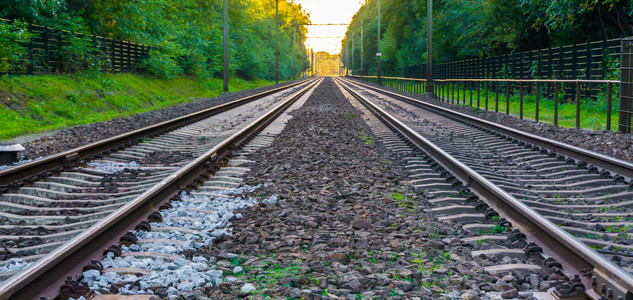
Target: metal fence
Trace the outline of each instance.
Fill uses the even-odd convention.
[[[582,127],[601,130],[613,130],[612,119],[618,119],[619,130],[623,132],[630,132],[631,126],[631,112],[617,107],[613,100],[618,90],[624,90],[619,81],[593,80],[553,80],[487,79],[440,79],[434,81],[434,92],[438,100],[454,105],[467,106],[484,111],[492,111],[515,115],[521,119],[530,118],[538,122],[542,121],[555,124],[578,128]],[[395,89],[411,93],[421,94],[425,92],[426,79],[387,77],[381,77],[382,85]],[[596,105],[596,99],[583,97],[581,91],[597,86],[602,92],[599,99],[601,103]],[[373,76],[352,76],[361,80],[375,83],[377,78]],[[575,88],[575,92],[571,95],[564,94],[572,84]],[[583,111],[592,113],[590,117],[582,115]],[[627,96],[629,103],[631,103],[631,97]]]
[[[530,76],[526,75],[525,64],[501,64],[498,57],[487,60],[475,60],[438,65],[439,75],[435,75],[434,92],[440,101],[456,105],[463,105],[487,111],[492,109],[494,103],[494,111],[516,115],[521,119],[528,117],[538,122],[543,121],[577,128],[584,127],[602,130],[613,130],[612,121],[617,118],[617,130],[624,133],[631,133],[633,128],[633,37],[601,42],[603,51],[599,54],[594,50],[598,42],[583,44],[585,52],[579,51],[578,45],[561,47],[557,53],[550,49],[544,56],[540,49],[536,57],[538,64],[530,69]],[[421,94],[425,92],[426,79],[393,77],[380,77],[384,86],[408,92]],[[514,70],[518,76],[508,76],[518,78],[490,78],[495,71],[510,66],[507,70]],[[528,56],[531,62],[534,51],[504,56],[504,61],[511,61],[515,58]],[[533,77],[551,77],[556,73],[565,75],[572,74],[577,79],[542,79]],[[608,71],[619,74],[620,80],[604,80],[604,74]],[[619,61],[619,71],[605,62],[607,58]],[[365,81],[376,82],[376,76],[352,76]],[[585,61],[584,69],[578,69],[581,61]],[[571,60],[564,57],[571,51]],[[616,50],[617,54],[611,53],[608,49]],[[613,97],[619,97],[619,101],[613,101]],[[459,78],[449,78],[453,76],[464,76]],[[618,42],[619,46],[615,46],[614,41]]]
[[[605,75],[611,72],[617,73],[617,63],[612,63],[618,60],[621,52],[621,39],[614,39],[610,40],[597,41],[581,44],[577,44],[502,55],[486,58],[466,60],[433,65],[433,74],[436,79],[553,79],[574,79],[597,80],[605,79]],[[409,78],[426,78],[426,64],[405,67],[403,76]]]
[[[621,87],[620,91],[619,124],[620,131],[631,133],[632,131],[633,105],[633,37],[628,37],[622,40],[622,51],[620,67],[620,74]]]
[[[39,25],[28,24],[27,29],[32,36],[29,42],[22,45],[28,52],[28,58],[19,70],[13,70],[8,73],[34,74],[39,73],[57,73],[69,71],[69,64],[82,65],[85,69],[91,63],[89,57],[97,56],[105,63],[104,70],[110,72],[127,72],[137,70],[141,62],[148,57],[151,47],[146,45],[98,36],[72,32]],[[64,52],[65,47],[69,47],[70,43],[79,41],[90,46],[91,51],[85,51],[77,61],[70,62],[68,57],[65,57]],[[0,23],[11,24],[13,20],[0,19]]]

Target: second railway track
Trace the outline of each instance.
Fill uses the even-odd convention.
[[[520,226],[530,239],[538,242],[551,255],[561,262],[567,270],[581,276],[589,295],[604,294],[610,299],[630,299],[633,288],[632,266],[633,262],[633,221],[630,208],[633,198],[630,169],[618,174],[618,170],[626,169],[632,164],[610,158],[599,161],[601,155],[592,155],[590,163],[532,144],[529,138],[521,139],[506,135],[502,128],[497,131],[481,127],[477,123],[454,117],[444,111],[435,111],[423,102],[348,80],[342,80],[342,84],[356,97],[406,138],[407,142],[418,145],[439,163],[516,225]],[[476,214],[478,210],[458,199],[439,199],[435,203],[445,205],[439,211],[466,214]],[[440,180],[434,184],[422,175],[421,180],[412,180],[420,192],[432,186],[450,185],[450,181]],[[566,154],[574,152],[583,158],[589,151],[558,143]],[[420,171],[433,169],[427,165],[419,165]],[[602,169],[606,167],[613,166],[612,170]]]

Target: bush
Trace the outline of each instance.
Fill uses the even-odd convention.
[[[182,75],[183,71],[181,67],[177,61],[173,57],[168,54],[164,52],[155,50],[151,50],[148,59],[146,59],[144,63],[144,67],[151,73],[160,77],[167,78],[173,78]]]
[[[28,49],[22,45],[29,42],[31,38],[31,34],[27,30],[28,25],[22,22],[17,21],[9,24],[0,22],[0,73],[6,73],[10,71],[21,71],[27,64],[23,63],[26,59],[28,55]]]

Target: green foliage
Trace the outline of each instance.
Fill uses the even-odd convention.
[[[433,2],[433,57],[435,63],[440,63],[475,58],[487,57],[510,52],[517,52],[598,40],[604,40],[633,35],[633,1],[619,0],[566,0],[558,1],[536,0],[493,0],[489,1],[467,0],[444,0]],[[427,31],[427,2],[415,0],[381,0],[381,45],[383,74],[398,76],[402,76],[404,67],[426,63]],[[377,0],[367,0],[353,18],[342,44],[344,50],[348,49],[350,62],[348,67],[355,66],[357,72],[360,68],[360,22],[364,21],[365,42],[364,57],[365,69],[371,74],[375,74],[377,44]],[[352,36],[356,42],[352,46]],[[352,63],[352,50],[355,55]]]
[[[163,51],[151,50],[148,59],[144,63],[144,67],[151,73],[164,78],[173,78],[182,75],[183,71],[179,64],[167,53]]]
[[[141,66],[151,73],[164,78],[172,78],[187,74],[199,79],[207,79],[220,76],[223,69],[223,21],[221,0],[183,0],[179,1],[155,0],[128,1],[122,0],[56,0],[38,1],[16,0],[0,0],[0,18],[14,19],[68,31],[64,33],[65,41],[59,50],[63,71],[74,72],[88,70],[90,74],[100,72],[108,65],[107,56],[100,55],[92,40],[79,38],[83,34],[90,34],[152,46],[149,57]],[[275,0],[229,0],[229,72],[246,79],[272,79],[275,75]],[[279,5],[279,71],[281,79],[288,79],[304,70],[307,63],[307,53],[303,45],[306,39],[306,26],[297,26],[293,49],[293,20],[298,24],[309,24],[308,16],[298,4],[281,1]],[[0,41],[11,40],[15,46],[19,39],[13,31],[0,27]],[[1,56],[5,68],[15,68],[16,62],[24,58],[23,51],[11,51],[18,57],[11,60]],[[297,68],[292,67],[296,57]],[[33,66],[39,63],[31,62]]]
[[[219,76],[222,71],[222,1],[194,0],[173,1],[159,0],[133,1],[116,0],[95,2],[94,7],[86,12],[87,19],[96,33],[116,38],[133,41],[155,47],[145,65],[151,73],[167,78],[187,74],[200,78]],[[248,79],[263,78],[274,79],[275,41],[274,1],[266,0],[229,0],[229,50],[231,57],[229,65],[230,72]],[[279,39],[280,49],[292,49],[292,19],[301,24],[308,22],[307,15],[296,5],[280,1],[280,34]],[[300,67],[307,58],[305,51],[301,46],[305,40],[306,27],[300,26],[296,32],[297,36],[294,52]],[[292,78],[292,51],[282,50],[280,57],[280,78]]]
[[[26,29],[28,24],[18,21],[11,24],[0,23],[0,73],[5,73],[13,69],[18,69],[23,64],[19,63],[27,57],[28,53],[26,48],[22,46],[22,43],[29,43],[31,36]]]

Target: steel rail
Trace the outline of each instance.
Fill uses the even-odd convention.
[[[498,124],[462,113],[453,111],[447,108],[432,104],[362,83],[355,81],[353,83],[358,85],[422,108],[435,113],[467,123],[476,125],[529,143],[535,145],[545,148],[594,165],[624,176],[633,179],[633,163],[606,155],[536,135]]]
[[[307,79],[283,87],[277,88],[246,97],[220,105],[197,112],[136,130],[79,147],[48,156],[25,164],[19,165],[15,167],[0,171],[0,187],[6,185],[19,181],[46,171],[54,170],[56,168],[96,154],[128,144],[136,142],[143,138],[151,135],[168,131],[226,111],[250,102],[304,83],[311,79]]]
[[[122,207],[50,253],[15,275],[0,285],[0,299],[35,299],[41,296],[43,291],[60,287],[68,274],[80,274],[82,267],[92,259],[97,258],[107,246],[118,242],[118,238],[128,231],[189,184],[193,180],[203,174],[210,164],[215,163],[233,149],[249,139],[253,135],[262,130],[296,101],[320,82],[323,78],[318,78],[286,100],[238,132],[234,134],[180,169],[158,183]]]
[[[546,218],[499,187],[433,143],[416,132],[358,93],[348,86],[350,82],[346,80],[346,84],[341,84],[347,91],[372,111],[381,119],[404,136],[415,145],[424,151],[460,180],[474,192],[507,218],[514,224],[520,226],[529,238],[538,243],[548,255],[555,257],[564,267],[566,271],[580,274],[582,270],[592,269],[600,271],[628,291],[627,298],[633,297],[633,275],[627,272],[582,242],[578,240]],[[591,286],[591,282],[586,278],[582,278],[586,286]]]

